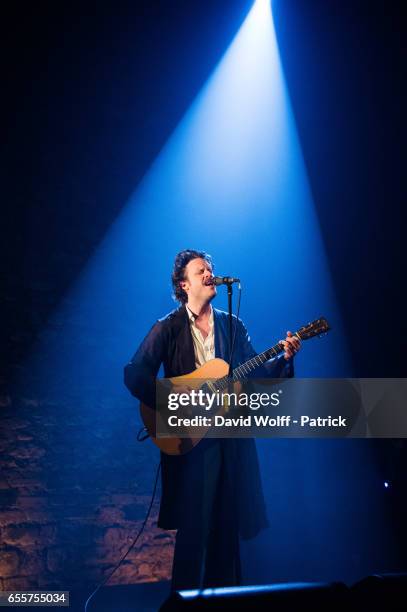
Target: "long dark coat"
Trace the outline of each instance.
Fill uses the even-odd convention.
[[[204,439],[193,449],[183,456],[172,456],[161,454],[162,474],[162,495],[158,526],[165,529],[177,529],[195,524],[208,504],[204,493],[208,479],[217,477],[212,471],[223,470],[223,476],[233,482],[235,501],[234,505],[241,537],[246,538],[254,537],[260,530],[268,525],[254,439]],[[125,367],[125,383],[131,393],[144,403],[153,407],[155,403],[155,379],[162,363],[165,378],[183,375],[195,370],[194,349],[187,309],[183,305],[155,323],[131,360]],[[227,360],[228,354],[228,314],[214,308],[215,356]],[[237,322],[237,329],[234,353],[234,366],[244,362],[256,354],[244,325],[239,318]],[[281,358],[267,363],[256,371],[256,377],[293,377],[293,364]],[[217,454],[221,459],[214,463],[210,458]]]

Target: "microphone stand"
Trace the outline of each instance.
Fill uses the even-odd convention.
[[[232,284],[238,281],[240,289],[240,279],[232,277],[214,277],[214,284],[217,285],[223,284],[227,286],[228,304],[229,340],[229,365],[228,378],[231,379],[233,371],[233,356],[232,351],[234,350],[233,333],[232,301]],[[240,306],[240,296],[239,298],[239,308]]]
[[[232,287],[232,283],[227,283],[228,307],[229,332],[229,370],[228,377],[231,378],[233,370],[232,361],[233,356],[232,353],[233,329],[232,306],[232,294],[233,290]]]

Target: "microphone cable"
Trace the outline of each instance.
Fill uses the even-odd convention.
[[[158,480],[161,468],[161,459],[157,467],[153,491],[149,507],[146,515],[142,525],[138,533],[129,548],[116,565],[111,572],[95,589],[90,595],[86,601],[84,608],[84,612],[88,612],[88,605],[91,600],[96,594],[110,579],[129,554],[134,547],[143,532],[148,520],[154,501],[157,488]]]

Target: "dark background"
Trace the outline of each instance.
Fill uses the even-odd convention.
[[[122,388],[105,397],[85,371],[73,395],[68,387],[56,388],[57,403],[24,385],[14,395],[10,383],[27,375],[27,358],[54,313],[143,176],[213,70],[253,4],[246,0],[166,1],[148,0],[139,2],[20,4],[2,14],[1,82],[3,110],[0,330],[1,354],[0,398],[4,428],[0,439],[1,487],[2,585],[12,588],[97,583],[114,565],[141,524],[148,507],[157,460],[152,446],[136,444],[135,405]],[[351,351],[354,377],[406,377],[404,288],[405,282],[403,214],[404,201],[403,126],[405,103],[403,96],[405,24],[400,3],[309,0],[273,0],[273,13],[279,48],[333,280]],[[386,557],[380,545],[387,542],[387,529],[393,528],[397,551],[405,565],[405,478],[406,450],[404,440],[300,441],[294,446],[281,440],[261,450],[260,458],[270,497],[272,532],[263,542],[264,564],[259,564],[259,541],[248,551],[255,560],[253,581],[263,579],[258,569],[270,570],[270,552],[281,557],[272,572],[275,580],[304,579],[306,566],[310,579],[339,577],[338,567],[346,569],[349,580],[384,567]],[[169,578],[172,550],[171,536],[154,532],[155,509],[142,543],[129,564],[122,565],[116,577],[118,584]],[[104,345],[103,333],[95,340],[91,328],[84,339],[84,351]],[[285,517],[285,532],[274,518]],[[385,478],[392,484],[387,492],[382,486]]]
[[[243,0],[194,2],[153,0],[148,2],[60,3],[15,6],[11,13],[3,15],[2,96],[4,102],[2,206],[1,346],[7,381],[13,367],[20,362],[64,292],[69,288],[216,64],[244,18],[251,3]],[[403,291],[405,282],[402,214],[404,199],[402,161],[404,102],[402,97],[405,25],[401,12],[402,3],[285,0],[272,5],[281,56],[338,299],[350,341],[355,376],[405,376]]]

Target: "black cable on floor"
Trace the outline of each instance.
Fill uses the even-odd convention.
[[[149,507],[147,513],[140,530],[132,543],[126,552],[111,572],[95,589],[90,595],[86,601],[84,608],[84,612],[88,612],[88,605],[91,600],[94,596],[109,580],[129,554],[134,547],[136,543],[141,535],[144,529],[148,519],[154,502],[158,481],[161,465],[161,460],[157,468],[154,486],[152,496]]]

